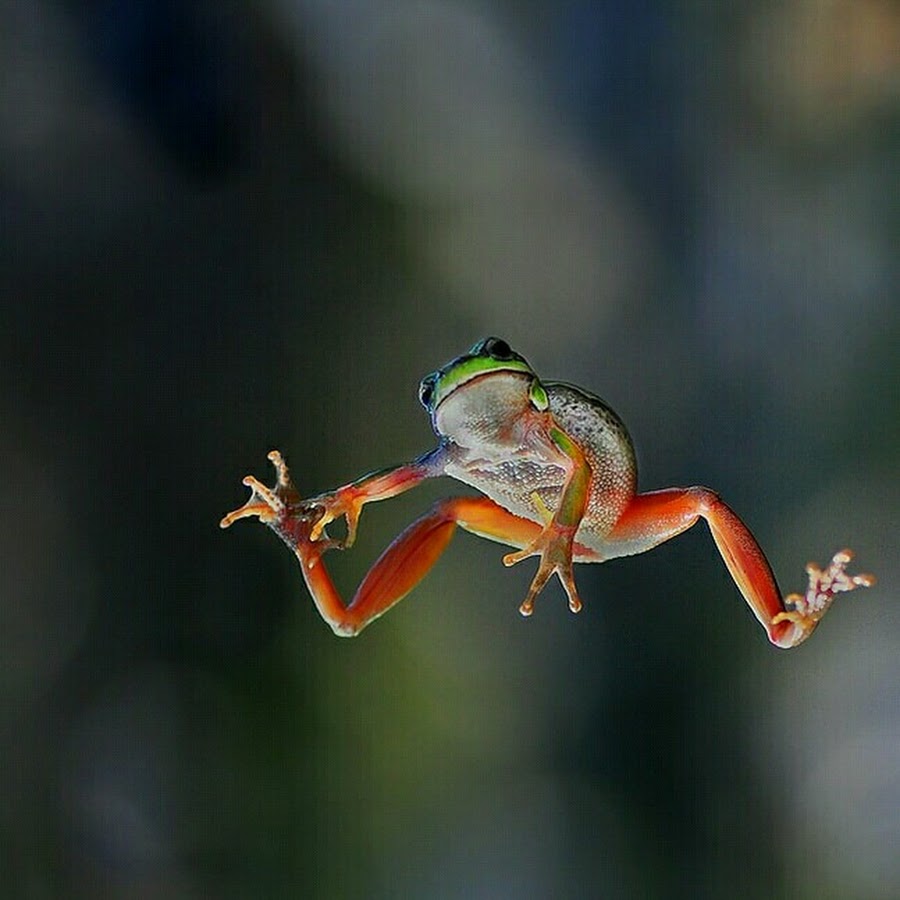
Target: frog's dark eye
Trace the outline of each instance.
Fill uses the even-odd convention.
[[[436,376],[433,374],[424,378],[421,382],[419,388],[419,399],[423,406],[428,407],[433,396],[436,380]]]
[[[488,338],[483,345],[484,352],[493,358],[499,361],[507,361],[512,359],[516,356],[506,341],[498,338]]]

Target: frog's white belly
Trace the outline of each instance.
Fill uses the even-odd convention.
[[[591,478],[585,514],[574,540],[592,552],[575,556],[582,561],[602,559],[620,555],[619,548],[613,549],[605,539],[635,491],[635,464],[631,442],[620,420],[601,400],[568,385],[554,383],[546,385],[554,417],[566,433],[579,443],[591,468]],[[507,444],[497,446],[495,455],[483,446],[478,452],[455,446],[445,467],[445,474],[473,487],[516,516],[545,525],[548,509],[551,514],[557,509],[566,474],[564,467],[533,448]]]
[[[523,518],[543,524],[545,517],[544,510],[556,511],[565,474],[561,466],[536,460],[518,458],[514,460],[505,459],[494,462],[482,459],[476,460],[464,465],[450,464],[445,473],[473,487],[513,514]]]

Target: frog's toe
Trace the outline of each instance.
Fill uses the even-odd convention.
[[[279,450],[272,450],[267,454],[267,458],[273,465],[276,471],[277,484],[275,490],[277,492],[288,492],[297,493],[292,481],[287,464]]]

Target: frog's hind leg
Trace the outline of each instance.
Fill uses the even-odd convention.
[[[457,525],[473,533],[515,546],[526,546],[540,531],[539,525],[514,516],[485,497],[457,497],[439,501],[430,511],[409,525],[384,551],[363,579],[349,603],[343,602],[322,559],[326,547],[316,540],[300,540],[291,546],[300,562],[304,579],[322,617],[338,635],[352,637],[406,596],[429,572],[449,544]]]
[[[835,556],[825,574],[810,566],[810,585],[805,603],[795,594],[783,600],[772,570],[761,548],[746,525],[713,491],[702,487],[670,489],[636,495],[605,539],[609,551],[606,556],[629,555],[645,551],[688,529],[701,517],[707,521],[718,550],[742,595],[774,644],[783,648],[795,647],[810,635],[837,593],[873,583],[872,576],[847,576],[843,570],[850,557],[846,552]]]

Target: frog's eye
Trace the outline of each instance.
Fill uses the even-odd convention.
[[[516,357],[514,353],[507,342],[501,339],[492,337],[484,341],[483,345],[483,352],[490,356],[494,359],[500,361],[508,361]]]
[[[419,399],[423,406],[428,407],[433,396],[437,378],[434,373],[425,377],[421,382],[419,388]]]

